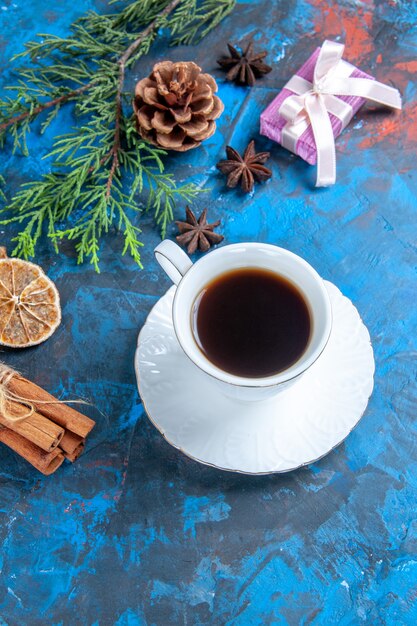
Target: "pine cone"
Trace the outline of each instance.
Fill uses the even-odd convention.
[[[220,116],[224,108],[223,103],[214,93],[218,88],[213,76],[201,72],[201,68],[192,62],[179,62],[163,61],[155,65],[150,76],[139,81],[136,86],[133,106],[137,119],[138,132],[146,140],[165,149],[185,151],[196,147],[215,132],[216,126],[215,120]]]

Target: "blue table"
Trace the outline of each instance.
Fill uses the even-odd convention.
[[[46,344],[28,351],[3,353],[2,357],[53,393],[90,398],[95,406],[86,410],[99,422],[86,452],[75,465],[66,464],[53,476],[45,479],[5,447],[0,448],[0,623],[10,625],[93,624],[118,626],[200,624],[252,626],[271,624],[415,624],[417,620],[417,574],[416,281],[417,253],[415,229],[417,131],[415,101],[416,8],[409,2],[356,3],[346,0],[335,5],[330,0],[258,1],[240,3],[232,15],[198,47],[175,49],[161,47],[138,65],[128,79],[130,83],[147,74],[156,58],[194,59],[217,77],[225,109],[216,134],[197,151],[169,158],[168,166],[177,178],[203,182],[212,190],[195,204],[198,211],[208,205],[212,218],[221,218],[225,243],[252,240],[282,245],[305,257],[326,278],[334,282],[356,304],[372,336],[376,360],[376,387],[365,417],[343,445],[316,464],[287,475],[252,477],[223,473],[195,463],[169,447],[144,414],[136,389],[133,360],[137,334],[149,311],[170,284],[153,260],[152,250],[159,240],[150,216],[140,218],[146,242],[143,272],[127,257],[122,258],[120,236],[110,232],[102,256],[102,274],[76,264],[73,248],[66,244],[57,258],[43,239],[36,259],[56,282],[62,296],[63,324]],[[346,59],[401,89],[405,105],[400,115],[362,110],[337,142],[338,180],[333,188],[314,190],[315,169],[258,135],[260,112],[310,52],[327,37],[347,42]],[[1,66],[38,32],[66,33],[70,22],[89,8],[105,11],[105,0],[4,1],[1,7]],[[249,196],[226,190],[223,178],[213,169],[228,143],[241,150],[253,136],[259,149],[271,150],[272,179]],[[274,70],[251,90],[226,83],[215,62],[228,40],[236,42],[253,35],[257,46],[266,48]],[[55,133],[69,129],[73,120],[69,111],[42,137],[33,132],[30,141],[31,157],[12,156],[9,145],[0,155],[9,193],[48,170],[48,162],[41,161]],[[11,82],[9,71],[2,72],[1,83]],[[8,243],[13,233],[9,228],[1,241]]]

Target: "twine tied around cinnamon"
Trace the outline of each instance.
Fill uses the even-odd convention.
[[[6,420],[10,422],[19,422],[31,416],[35,411],[33,404],[28,399],[20,397],[9,390],[9,384],[12,378],[19,373],[5,364],[0,362],[0,413],[4,418]],[[18,416],[10,411],[10,406],[14,401],[27,408],[27,411]]]
[[[0,415],[7,421],[15,423],[22,421],[33,415],[36,411],[34,403],[39,404],[64,404],[69,403],[90,404],[83,400],[70,400],[64,401],[58,400],[50,401],[48,400],[44,401],[37,399],[25,398],[15,393],[9,389],[9,385],[12,378],[21,375],[17,371],[0,361]],[[11,411],[11,405],[16,402],[21,406],[26,408],[27,410],[17,415]]]

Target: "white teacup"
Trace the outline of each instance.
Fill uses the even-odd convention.
[[[317,359],[325,348],[331,332],[332,316],[330,300],[323,281],[315,270],[302,258],[287,250],[269,244],[257,243],[242,243],[223,246],[207,254],[193,264],[185,252],[176,244],[170,240],[164,240],[155,249],[156,259],[177,287],[174,298],[172,311],[174,328],[179,344],[189,359],[207,375],[211,376],[225,393],[241,400],[258,400],[274,395],[295,382]],[[227,271],[247,267],[271,270],[284,277],[298,287],[309,307],[311,319],[311,333],[308,345],[300,358],[284,371],[271,376],[260,378],[249,378],[237,376],[221,369],[212,363],[201,351],[194,337],[192,326],[192,313],[195,300],[205,286],[215,278]]]

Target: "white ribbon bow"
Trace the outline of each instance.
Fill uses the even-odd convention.
[[[352,106],[335,96],[358,96],[397,109],[401,109],[401,98],[397,89],[370,79],[349,77],[354,69],[352,65],[342,60],[344,45],[326,40],[322,46],[314,70],[313,84],[295,74],[284,87],[296,93],[282,103],[278,113],[288,121],[282,132],[281,144],[295,153],[297,141],[310,124],[316,145],[317,153],[317,175],[316,186],[328,186],[334,184],[336,179],[336,164],[334,135],[329,114],[331,112],[341,120],[343,128],[348,124],[353,114]]]

